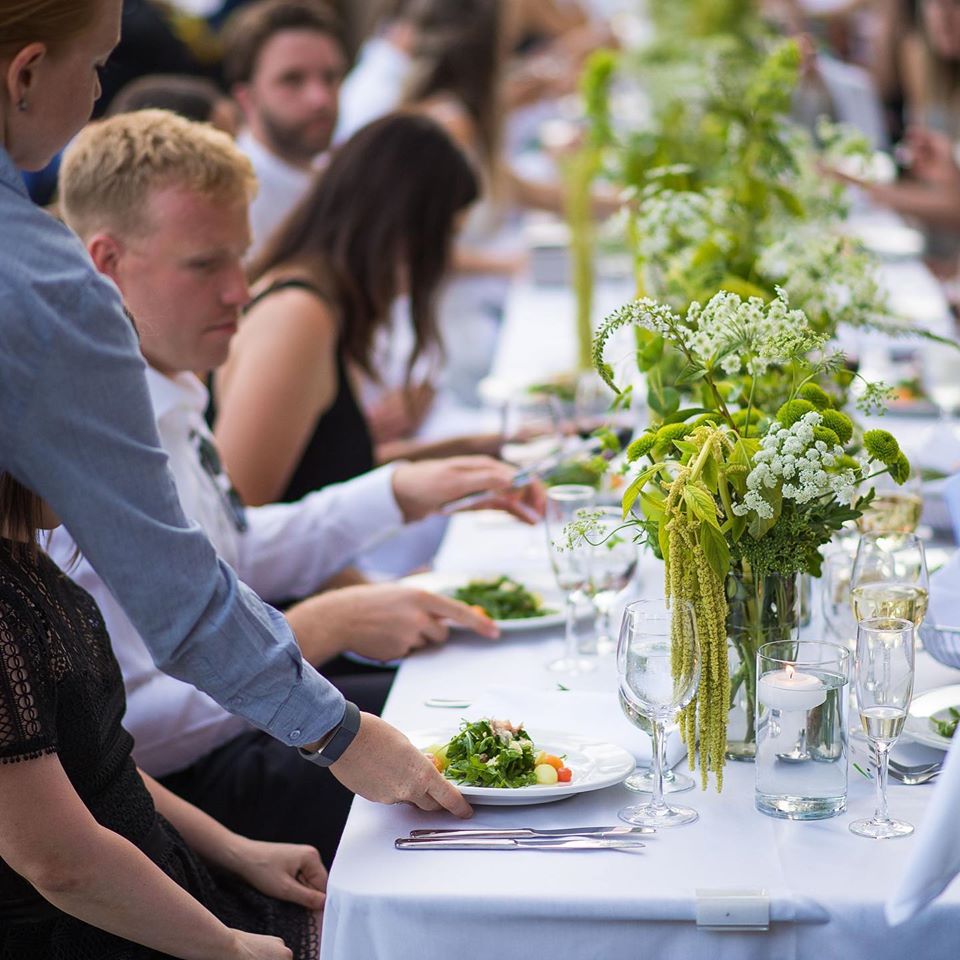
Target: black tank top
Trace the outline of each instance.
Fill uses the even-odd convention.
[[[338,341],[336,360],[338,388],[334,402],[320,417],[284,492],[278,499],[284,502],[292,502],[319,488],[351,479],[372,469],[375,465],[373,444],[368,425],[351,388],[341,345]],[[325,294],[308,280],[288,279],[275,282],[251,300],[246,310],[278,290],[292,288],[303,289],[329,304]]]

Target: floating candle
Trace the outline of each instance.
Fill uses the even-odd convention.
[[[783,670],[766,673],[760,679],[758,685],[758,695],[761,702],[769,708],[785,712],[810,710],[822,704],[826,699],[827,691],[822,681],[814,675],[796,671],[790,664]]]

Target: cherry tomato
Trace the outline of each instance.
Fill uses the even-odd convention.
[[[562,765],[557,771],[557,776],[558,782],[566,783],[571,781],[572,777],[572,770]]]

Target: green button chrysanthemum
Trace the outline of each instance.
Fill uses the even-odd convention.
[[[829,409],[821,412],[823,426],[833,431],[838,437],[841,444],[844,445],[850,441],[853,435],[853,421],[845,414],[837,410]]]
[[[810,401],[802,399],[795,399],[787,402],[781,406],[777,412],[777,420],[786,427],[790,427],[798,421],[806,414],[810,412],[817,412],[815,406]]]
[[[878,460],[889,467],[895,462],[901,451],[895,438],[888,431],[877,429],[865,432],[863,439],[866,450],[873,459]]]
[[[657,436],[653,433],[648,432],[643,434],[628,445],[626,454],[628,462],[633,462],[648,454],[656,442]]]
[[[798,391],[798,398],[803,399],[813,404],[818,410],[823,411],[829,409],[833,405],[832,400],[828,393],[821,387],[814,383],[810,382],[803,385]]]

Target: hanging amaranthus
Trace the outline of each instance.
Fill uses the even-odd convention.
[[[694,769],[697,741],[699,737],[701,784],[705,790],[710,771],[714,771],[718,791],[722,790],[729,691],[729,683],[725,622],[727,610],[723,579],[708,561],[701,540],[704,520],[692,507],[690,502],[702,502],[709,491],[699,484],[698,475],[707,459],[723,448],[723,435],[715,429],[703,428],[697,432],[704,445],[693,465],[683,468],[669,486],[664,506],[667,538],[665,559],[665,591],[668,598],[692,601],[695,611],[701,662],[700,680],[697,695],[681,713],[680,728],[687,747],[690,767]],[[680,660],[674,664],[676,677],[689,671],[689,664]],[[674,649],[685,651],[689,649],[687,645],[677,642]],[[682,618],[674,620],[674,629],[682,629]]]

